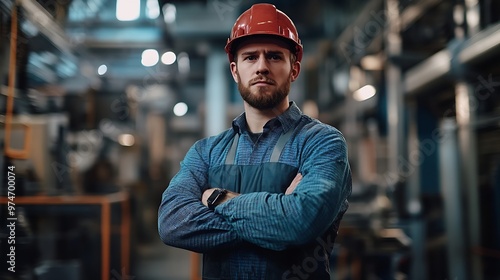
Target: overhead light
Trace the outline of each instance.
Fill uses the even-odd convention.
[[[146,16],[151,19],[157,19],[160,14],[160,9],[158,4],[158,0],[147,0],[146,5]]]
[[[169,24],[175,22],[176,18],[176,8],[174,4],[166,3],[162,8],[164,19],[165,23]]]
[[[187,113],[188,109],[188,108],[187,104],[183,102],[179,102],[174,106],[173,111],[176,116],[183,116]]]
[[[149,67],[153,66],[157,64],[159,60],[159,56],[158,51],[157,51],[153,49],[147,49],[143,51],[142,56],[141,62],[143,66]]]
[[[190,60],[188,54],[185,52],[180,52],[178,56],[178,67],[179,73],[184,74],[186,74],[190,72]]]
[[[353,93],[353,98],[357,101],[363,101],[368,99],[372,97],[376,94],[376,89],[371,85],[366,85],[362,87],[354,92]]]
[[[118,137],[118,143],[123,146],[129,147],[134,145],[135,141],[135,137],[131,134],[126,133],[124,134],[120,134]]]
[[[99,66],[97,71],[99,76],[100,74],[101,76],[105,74],[107,71],[107,66],[103,64]]]
[[[138,19],[140,15],[140,0],[117,0],[116,11],[116,18],[121,21],[130,21]]]
[[[170,51],[168,51],[163,54],[161,58],[162,63],[166,65],[169,65],[173,64],[176,60],[176,54],[174,52]]]

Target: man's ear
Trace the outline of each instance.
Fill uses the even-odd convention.
[[[235,62],[234,61],[230,63],[230,70],[232,75],[235,82],[238,83],[237,74],[238,73],[237,70],[237,66]]]
[[[291,74],[291,80],[292,82],[296,80],[298,78],[300,71],[301,67],[301,63],[299,61],[295,61],[292,65]]]

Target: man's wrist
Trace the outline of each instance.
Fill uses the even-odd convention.
[[[207,205],[209,209],[214,210],[214,209],[217,205],[221,203],[227,194],[228,191],[224,189],[222,189],[216,188],[208,198],[207,201]]]
[[[223,203],[239,195],[238,193],[233,192],[226,190],[226,194],[218,199],[217,200],[214,206],[214,207]],[[209,188],[204,191],[202,195],[202,202],[205,206],[209,207],[208,202],[209,199],[216,190],[218,190],[218,188]]]

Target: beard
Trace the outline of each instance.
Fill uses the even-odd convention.
[[[250,88],[251,84],[257,81],[263,80],[271,85],[276,85],[275,81],[264,76],[260,76],[254,79],[250,80],[246,86],[242,83],[239,73],[237,74],[238,82],[238,89],[243,100],[249,104],[250,106],[259,110],[266,110],[271,109],[275,107],[279,104],[288,96],[290,89],[291,81],[290,77],[284,84],[279,86],[272,93],[268,93],[269,89],[267,86],[263,87],[258,87],[253,93]]]

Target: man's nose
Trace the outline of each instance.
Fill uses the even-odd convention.
[[[269,67],[268,62],[264,55],[261,55],[258,60],[257,65],[257,67],[256,74],[261,75],[267,75],[269,72]]]

